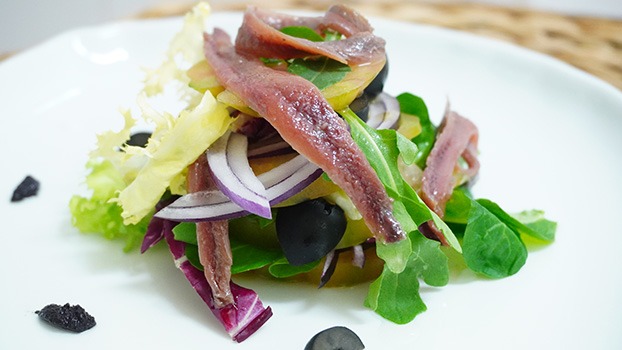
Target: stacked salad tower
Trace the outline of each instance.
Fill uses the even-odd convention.
[[[405,324],[427,308],[419,295],[420,282],[436,287],[449,283],[449,259],[457,259],[477,274],[495,279],[515,274],[526,262],[527,252],[522,236],[550,243],[557,227],[537,209],[510,215],[489,199],[475,199],[470,190],[479,170],[477,126],[448,106],[439,125],[433,125],[423,99],[407,92],[395,96],[382,91],[389,69],[384,40],[376,35],[368,20],[347,6],[335,5],[319,16],[294,16],[248,7],[234,39],[219,27],[208,33],[204,29],[211,7],[201,2],[186,15],[182,30],[173,38],[162,66],[149,71],[137,102],[142,114],[139,119],[124,110],[125,128],[99,135],[96,149],[91,152],[86,183],[92,192],[87,196],[73,196],[70,205],[74,225],[83,232],[98,232],[111,239],[125,238],[127,250],[140,246],[142,253],[161,241],[169,247],[175,263],[234,340],[242,342],[272,316],[271,308],[263,305],[256,293],[233,282],[232,275],[257,270],[270,276],[337,286],[371,281],[364,305],[394,323]],[[178,115],[156,109],[150,101],[172,84],[187,105]],[[135,133],[139,121],[150,125],[149,133]]]

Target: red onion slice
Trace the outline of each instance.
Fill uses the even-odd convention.
[[[250,159],[270,157],[280,155],[293,153],[294,151],[288,143],[283,140],[279,137],[271,142],[266,144],[259,145],[248,150],[248,158]]]
[[[336,268],[337,263],[339,256],[339,252],[333,250],[326,255],[325,260],[320,279],[320,283],[318,288],[322,288],[329,281],[333,274]]]
[[[157,212],[154,216],[160,218],[167,219],[173,221],[191,221],[195,222],[209,220],[221,220],[230,219],[248,214],[242,207],[232,201],[220,191],[202,191],[184,195],[168,206]]]
[[[245,216],[250,212],[234,202],[220,191],[204,191],[187,194],[181,197],[171,204],[156,213],[155,217],[176,221],[202,221],[228,219]],[[265,187],[268,201],[272,205],[279,203],[299,192],[318,178],[322,173],[322,169],[309,162],[304,156],[300,155],[257,177]]]
[[[371,127],[375,129],[390,129],[394,127],[399,119],[400,115],[400,105],[396,98],[384,92],[382,92],[373,99],[369,104],[368,118],[366,123]]]
[[[234,202],[247,211],[267,218],[271,218],[270,204],[266,196],[266,190],[264,186],[254,174],[248,162],[247,151],[248,144],[247,137],[238,133],[227,132],[210,147],[207,151],[207,158],[211,173],[218,189]]]
[[[275,183],[267,189],[268,193],[268,197],[271,205],[275,205],[287,199],[300,192],[314,181],[321,176],[323,170],[310,162],[305,157],[300,155],[291,160],[302,158],[306,163],[285,178]]]
[[[366,259],[364,251],[363,246],[359,244],[352,247],[353,251],[352,265],[359,268],[364,268],[365,263]]]

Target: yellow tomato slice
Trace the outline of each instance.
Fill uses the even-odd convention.
[[[380,61],[358,66],[352,67],[352,70],[346,74],[342,80],[322,90],[323,95],[331,106],[336,111],[340,111],[348,107],[356,97],[362,94],[363,90],[368,86],[383,68],[386,60],[380,60]]]

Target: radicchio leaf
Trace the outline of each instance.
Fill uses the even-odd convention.
[[[212,297],[212,293],[204,274],[190,263],[185,254],[185,242],[175,241],[172,229],[176,223],[167,220],[163,220],[162,229],[164,237],[172,254],[176,265],[183,273],[192,286],[223,326],[232,339],[237,342],[242,342],[259,329],[272,315],[272,311],[270,307],[264,307],[258,296],[254,291],[242,287],[232,282],[231,283],[231,291],[234,297],[235,303],[221,308],[216,308]]]

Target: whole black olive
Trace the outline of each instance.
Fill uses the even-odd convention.
[[[151,137],[151,133],[147,132],[139,132],[132,134],[126,144],[131,146],[146,147],[147,144],[150,137]]]
[[[347,221],[343,211],[340,207],[331,204],[320,198],[307,201],[288,207],[279,208],[275,222],[278,241],[289,263],[296,266],[303,265],[320,259],[336,247],[345,232]]]
[[[386,80],[388,75],[389,67],[389,63],[387,58],[386,63],[378,74],[369,85],[365,88],[364,93],[369,96],[370,100],[376,96],[383,91]]]
[[[362,95],[356,98],[348,107],[360,118],[364,121],[367,121],[368,117],[370,97],[366,94],[362,94]]]
[[[361,350],[365,348],[365,346],[357,335],[351,330],[342,326],[338,326],[329,328],[316,334],[307,344],[303,350]]]

